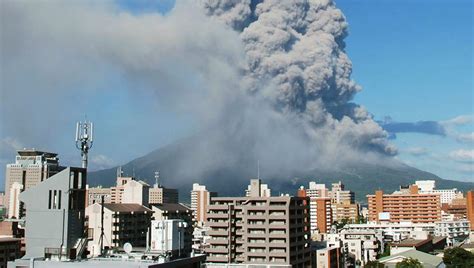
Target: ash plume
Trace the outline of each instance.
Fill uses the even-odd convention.
[[[96,89],[110,73],[119,74],[133,93],[139,88],[154,92],[157,102],[175,113],[190,116],[196,124],[194,142],[176,159],[177,181],[184,183],[201,178],[213,170],[224,167],[253,169],[258,158],[264,174],[269,179],[276,174],[291,176],[293,171],[335,168],[359,161],[391,161],[396,149],[387,142],[387,134],[372,118],[366,109],[352,102],[353,97],[362,88],[351,79],[352,64],[344,50],[347,24],[343,14],[330,0],[306,1],[229,1],[205,0],[197,4],[179,1],[168,14],[130,14],[120,9],[112,2],[75,2],[67,4],[63,2],[2,2],[2,63],[3,69],[2,95],[7,99],[23,99],[27,103],[41,100],[43,112],[52,113],[57,109],[65,109],[61,118],[49,118],[51,125],[61,125],[68,116],[73,121],[77,111],[69,112],[72,102],[77,106],[83,99],[71,99],[71,89],[84,88],[80,95],[96,94]],[[43,138],[49,131],[40,121],[41,115],[27,113],[12,102],[4,102],[0,110],[4,114],[3,125],[9,135],[17,137],[24,143],[44,142]],[[25,122],[32,121],[31,129],[25,129]]]

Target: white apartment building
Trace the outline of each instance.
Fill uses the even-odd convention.
[[[456,221],[444,221],[435,223],[435,230],[434,234],[437,236],[447,236],[447,242],[448,246],[455,246],[457,242],[461,241],[468,237],[470,232],[470,224],[468,220],[460,220]]]
[[[458,197],[459,197],[459,193],[457,189],[458,188],[448,189],[435,189],[436,185],[435,181],[433,180],[423,180],[419,181],[415,181],[415,183],[418,187],[419,189],[419,193],[423,194],[424,193],[431,193],[440,194],[440,199],[442,204],[445,203],[449,204],[453,201],[452,200]]]
[[[351,257],[353,257],[355,261],[360,261],[363,265],[369,261],[376,260],[378,253],[382,253],[384,246],[383,231],[368,230],[364,231],[354,230],[348,230],[344,229],[339,233],[332,233],[327,235],[327,248],[336,247],[341,248],[341,252],[345,253]]]
[[[383,222],[379,223],[355,224],[347,224],[344,229],[355,231],[379,231],[383,232],[386,240],[390,240],[396,242],[409,238],[414,239],[426,239],[429,235],[433,235],[435,231],[435,223],[418,223],[404,222],[398,223]]]
[[[328,189],[327,189],[325,184],[317,184],[316,182],[312,181],[310,182],[309,183],[309,187],[310,188],[306,189],[306,195],[311,198],[322,197],[328,197],[329,195]]]

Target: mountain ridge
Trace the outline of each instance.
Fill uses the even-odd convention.
[[[134,159],[122,166],[124,173],[129,176],[135,173],[136,177],[153,184],[155,171],[159,170],[161,177],[160,182],[166,187],[180,189],[180,199],[189,201],[189,193],[194,182],[206,185],[208,190],[217,192],[222,196],[239,196],[243,195],[250,179],[257,177],[255,162],[244,157],[240,158],[242,161],[210,169],[195,176],[192,167],[183,166],[182,160],[196,142],[196,138],[191,137],[170,144],[155,150],[141,157]],[[474,183],[442,179],[437,175],[411,167],[401,162],[394,162],[390,165],[384,165],[375,163],[357,162],[338,169],[314,169],[306,171],[297,171],[286,174],[267,176],[262,172],[262,180],[269,185],[274,195],[282,193],[294,194],[300,185],[307,187],[310,180],[319,183],[324,183],[330,188],[330,183],[341,181],[346,185],[346,189],[356,192],[356,200],[362,203],[366,203],[366,195],[370,194],[379,189],[389,192],[397,190],[400,185],[407,185],[417,180],[432,179],[436,181],[436,185],[438,189],[453,188],[464,191],[474,188]],[[114,186],[117,167],[91,172],[88,176],[88,181],[91,186],[101,185],[105,187]]]

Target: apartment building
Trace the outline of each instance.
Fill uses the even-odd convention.
[[[111,192],[111,203],[115,203],[118,204],[122,203],[122,199],[125,185],[129,182],[135,179],[132,177],[122,177],[121,175],[116,177],[116,186],[110,188]]]
[[[327,189],[324,184],[317,184],[313,182],[309,182],[309,189],[305,189],[302,185],[297,193],[298,193],[298,196],[304,196],[309,198],[310,229],[312,234],[319,233],[326,233],[330,230],[333,220],[333,212],[331,204],[331,198],[328,193]]]
[[[36,185],[62,170],[63,168],[59,166],[59,160],[56,153],[45,152],[32,149],[25,149],[17,151],[18,154],[15,159],[15,163],[10,164],[6,164],[5,190],[5,206],[8,210],[8,218],[22,218],[25,212],[22,205],[19,200],[19,193]]]
[[[469,221],[465,220],[459,220],[455,221],[443,221],[435,223],[435,236],[440,236],[447,237],[447,244],[450,246],[455,246],[459,242],[463,241],[467,237],[469,236],[470,226]]]
[[[104,213],[103,218],[104,222],[103,226],[104,230],[104,235],[102,240],[104,248],[108,249],[121,248],[126,242],[131,243],[133,247],[146,247],[147,233],[151,223],[152,210],[144,206],[137,204],[119,204],[105,203],[103,206]],[[102,204],[96,203],[86,208],[85,212],[87,219],[89,241],[87,247],[90,252],[91,256],[98,256],[101,252],[101,236]]]
[[[162,186],[158,185],[155,184],[154,187],[149,189],[149,204],[153,204],[174,203],[178,203],[179,201],[179,193],[177,189],[166,188]]]
[[[211,238],[209,242],[210,246],[204,250],[208,255],[207,261],[211,263],[233,263],[271,265],[280,265],[290,267],[309,267],[311,260],[309,224],[309,217],[306,212],[309,208],[307,204],[307,198],[286,196],[274,197],[250,196],[248,197],[220,197],[212,198],[209,207],[208,220],[206,224],[210,229],[209,234]]]
[[[385,241],[400,241],[406,239],[426,239],[429,235],[433,235],[435,231],[435,223],[419,223],[403,222],[399,223],[383,222],[378,223],[372,222],[373,223],[359,224],[347,224],[343,228],[351,231],[372,231],[383,232]]]
[[[332,205],[333,219],[339,222],[343,220],[347,220],[354,223],[358,220],[359,216],[359,204],[352,203],[348,203],[347,201],[343,203],[333,204]]]
[[[336,247],[325,247],[327,248],[319,249],[316,252],[316,265],[312,267],[323,268],[338,268],[342,267],[341,257],[341,253],[340,248]]]
[[[217,197],[217,192],[209,192],[204,185],[199,185],[198,183],[194,183],[191,193],[191,208],[193,211],[193,216],[195,223],[199,226],[203,226],[206,220],[207,210],[211,197]]]
[[[331,198],[332,203],[338,204],[347,203],[351,204],[355,203],[355,193],[349,190],[345,190],[345,186],[342,182],[338,181],[340,182],[334,183],[332,184],[331,191],[328,193]]]
[[[374,221],[378,222],[382,221],[399,222],[409,221],[415,223],[433,223],[441,220],[441,204],[439,194],[419,194],[417,185],[411,185],[407,190],[403,190],[392,194],[386,194],[381,190],[376,191],[375,195],[367,195],[369,210],[369,221]]]

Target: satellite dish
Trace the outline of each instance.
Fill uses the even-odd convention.
[[[123,249],[127,254],[130,254],[131,253],[133,248],[131,244],[127,242],[127,243],[124,244]]]

